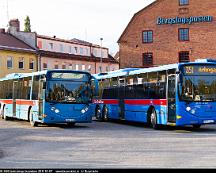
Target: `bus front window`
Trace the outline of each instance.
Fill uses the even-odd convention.
[[[91,100],[91,92],[90,87],[88,82],[79,82],[57,81],[49,81],[46,95],[46,100],[50,102],[72,103],[82,103],[86,104],[90,102]]]
[[[194,76],[196,75],[191,76],[187,75],[189,76],[183,76],[182,79],[182,90],[181,88],[180,96],[181,100],[188,101],[192,101],[190,102],[196,101],[200,102],[201,101],[206,101],[204,102],[212,101],[216,101],[216,76],[207,76],[209,75],[203,76]]]

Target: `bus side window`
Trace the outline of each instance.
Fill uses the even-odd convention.
[[[32,97],[33,100],[38,100],[39,86],[39,76],[34,76],[33,79],[33,84]]]

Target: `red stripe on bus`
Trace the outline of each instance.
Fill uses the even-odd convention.
[[[16,104],[19,105],[31,105],[32,106],[36,105],[36,101],[28,100],[16,100]]]
[[[119,104],[119,101],[117,100],[103,100],[103,103],[106,104]]]
[[[167,100],[162,100],[158,99],[160,100],[125,100],[125,104],[132,105],[161,105],[166,106],[167,104]]]
[[[1,100],[0,102],[4,104],[13,104],[13,100]]]

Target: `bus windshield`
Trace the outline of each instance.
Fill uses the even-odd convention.
[[[198,75],[185,75],[187,76],[182,76],[182,85],[180,93],[180,97],[182,100],[191,102],[196,101],[200,102],[201,101],[208,102],[212,101],[216,101],[216,75],[202,75],[204,76]]]
[[[79,103],[88,104],[91,100],[91,93],[90,86],[89,82],[79,81],[59,81],[55,80],[51,81],[51,80],[47,82],[47,84],[46,101],[51,102],[70,103]]]

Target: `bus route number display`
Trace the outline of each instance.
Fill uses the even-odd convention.
[[[216,75],[216,66],[212,66],[214,65],[210,66],[186,66],[184,67],[184,71],[185,75]]]

